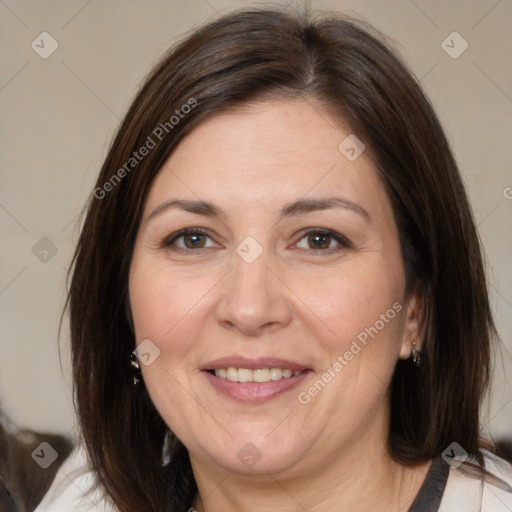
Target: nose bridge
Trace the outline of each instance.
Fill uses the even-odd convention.
[[[268,252],[261,250],[255,252],[255,248],[251,246],[250,239],[246,244],[242,241],[233,257],[233,269],[230,273],[218,312],[219,320],[223,324],[247,333],[255,333],[263,328],[276,327],[287,324],[291,318],[291,307],[282,285],[269,269],[271,262],[271,257]]]

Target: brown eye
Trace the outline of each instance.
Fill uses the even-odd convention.
[[[213,248],[217,246],[217,245],[207,233],[197,228],[186,228],[171,235],[163,241],[162,246],[171,250],[196,250]]]
[[[331,230],[321,229],[312,229],[305,233],[295,245],[297,248],[311,251],[328,252],[339,251],[353,247],[351,243],[346,237],[341,234]]]
[[[184,246],[188,249],[203,248],[206,244],[206,236],[202,234],[196,234],[192,234],[184,235],[183,238]]]
[[[318,233],[320,234],[313,234],[308,236],[308,242],[309,248],[314,249],[328,249],[330,246],[332,240],[330,236],[324,234]]]

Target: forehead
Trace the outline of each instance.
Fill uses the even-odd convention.
[[[156,177],[149,194],[147,208],[153,207],[172,196],[226,203],[227,209],[246,208],[252,204],[280,205],[300,197],[330,195],[336,191],[351,200],[373,205],[374,209],[389,210],[389,204],[381,182],[370,159],[364,152],[354,160],[350,160],[343,151],[347,140],[352,142],[350,130],[313,100],[274,100],[245,105],[242,109],[216,114],[199,125],[180,143]]]

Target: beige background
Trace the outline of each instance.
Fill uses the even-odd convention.
[[[112,135],[145,73],[164,51],[181,35],[218,15],[251,2],[223,0],[122,1],[78,0],[24,1],[0,0],[1,67],[0,76],[1,147],[0,228],[2,233],[0,279],[0,402],[7,420],[14,426],[65,432],[72,430],[74,423],[69,377],[69,355],[66,328],[62,335],[62,372],[58,352],[58,325],[64,298],[65,274],[76,237],[76,219],[91,190]],[[319,0],[305,3],[313,9],[342,11],[366,20],[396,41],[395,45],[428,92],[447,131],[468,188],[487,257],[492,286],[492,301],[504,347],[498,358],[492,397],[483,419],[485,430],[496,436],[512,435],[512,379],[505,377],[512,374],[512,274],[510,270],[512,202],[511,144],[512,124],[512,32],[512,0],[441,1]],[[468,42],[468,49],[455,60],[444,51],[441,43],[455,30]],[[47,32],[59,43],[56,51],[44,60],[30,45],[40,42],[42,32]],[[283,8],[304,7],[304,2],[276,2]],[[461,49],[462,39],[449,40],[453,52]],[[49,37],[45,36],[45,52],[51,47]]]

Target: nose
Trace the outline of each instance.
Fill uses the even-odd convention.
[[[275,268],[270,269],[268,259],[264,253],[251,263],[246,262],[238,255],[234,254],[234,267],[228,275],[216,312],[219,323],[226,328],[250,336],[256,336],[262,333],[272,332],[286,326],[292,321],[293,313],[290,291],[281,279]]]

